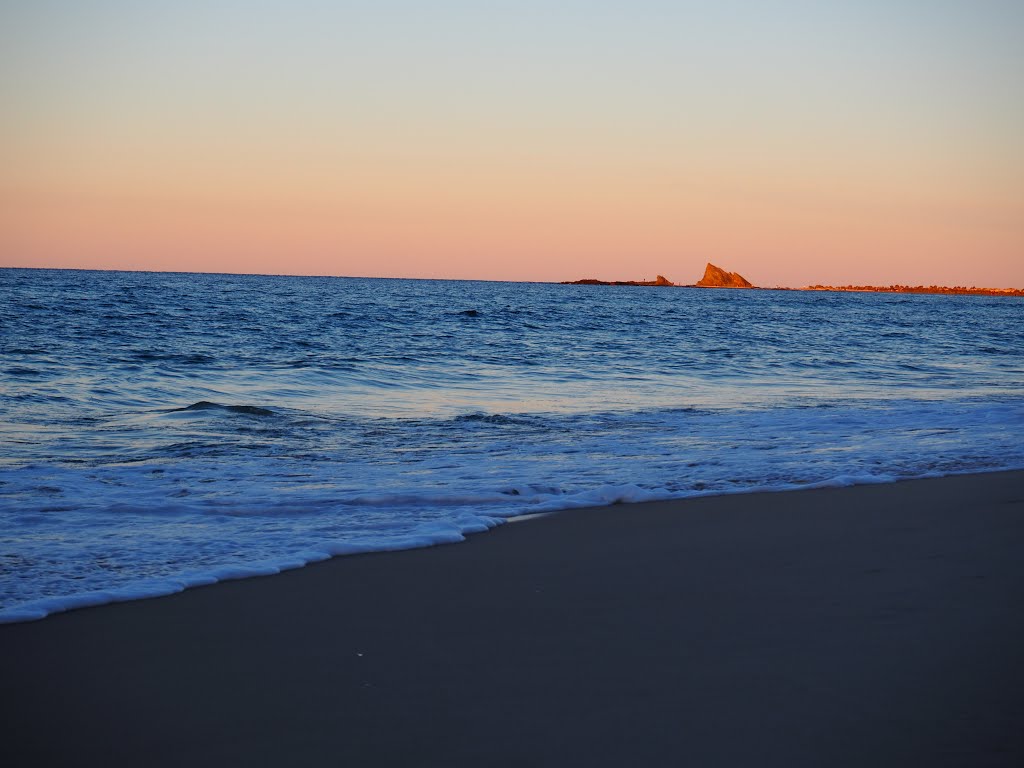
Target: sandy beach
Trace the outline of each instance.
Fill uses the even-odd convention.
[[[84,765],[370,765],[1017,766],[1024,757],[1024,472],[1006,472],[847,488],[718,497],[579,510],[507,525],[454,546],[341,558],[274,577],[229,582],[164,598],[82,610],[0,629],[0,678],[4,682],[0,761],[9,766]]]

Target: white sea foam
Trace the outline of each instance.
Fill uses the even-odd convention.
[[[0,509],[11,523],[1,537],[6,551],[15,551],[30,579],[8,585],[0,621],[23,621],[74,608],[161,595],[223,580],[269,575],[335,556],[455,543],[516,516],[585,507],[727,493],[847,486],[962,472],[1024,467],[1024,450],[1017,427],[1024,422],[1024,401],[905,402],[829,409],[803,408],[717,413],[656,412],[602,419],[602,428],[568,432],[536,444],[519,443],[513,453],[482,439],[479,450],[436,461],[429,452],[402,467],[324,462],[310,466],[282,459],[237,460],[229,466],[213,462],[166,462],[155,476],[152,464],[78,468],[37,465],[3,470],[8,499]],[[28,502],[39,486],[62,489],[56,500]],[[76,540],[54,567],[55,540]],[[186,501],[167,501],[183,487],[192,490]],[[56,594],[33,598],[42,587]]]

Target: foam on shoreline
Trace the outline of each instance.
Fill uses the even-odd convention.
[[[274,575],[335,557],[360,554],[409,550],[462,542],[470,535],[484,532],[509,521],[539,517],[562,511],[627,504],[712,497],[717,496],[758,494],[882,484],[962,475],[987,474],[976,470],[943,473],[929,472],[913,477],[897,477],[890,475],[841,475],[818,482],[803,484],[764,485],[742,490],[672,492],[647,490],[634,485],[609,486],[536,504],[527,511],[507,516],[466,515],[461,526],[446,522],[422,525],[417,534],[373,543],[332,542],[275,560],[217,567],[205,572],[191,572],[169,578],[141,580],[117,588],[84,592],[29,601],[0,610],[0,624],[40,620],[57,613],[113,603],[154,598],[178,593],[188,589],[233,580]],[[987,473],[1024,470],[1022,465],[991,470]]]

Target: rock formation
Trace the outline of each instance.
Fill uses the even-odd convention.
[[[577,285],[604,285],[627,286],[648,286],[673,287],[676,285],[662,275],[657,275],[655,281],[605,281],[594,279],[585,279],[574,281],[564,281],[560,284]]]
[[[729,272],[718,267],[710,263],[707,263],[704,275],[702,279],[695,284],[699,287],[734,288],[750,288],[754,287],[751,283],[737,273]]]
[[[739,288],[753,288],[754,286],[739,274],[728,272],[708,262],[703,278],[694,286],[688,285],[679,287],[716,287]],[[659,273],[654,281],[604,281],[591,278],[573,281],[565,281],[561,284],[580,285],[648,286],[673,287],[677,285]]]

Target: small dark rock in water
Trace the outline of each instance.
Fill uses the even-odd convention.
[[[461,315],[471,317],[477,317],[480,313],[474,309],[469,309],[471,310],[466,310],[459,313]]]
[[[251,415],[264,416],[275,415],[275,412],[264,408],[248,405],[229,405],[227,406],[208,401],[200,401],[186,407],[170,409],[168,412],[207,410],[216,409]]]

